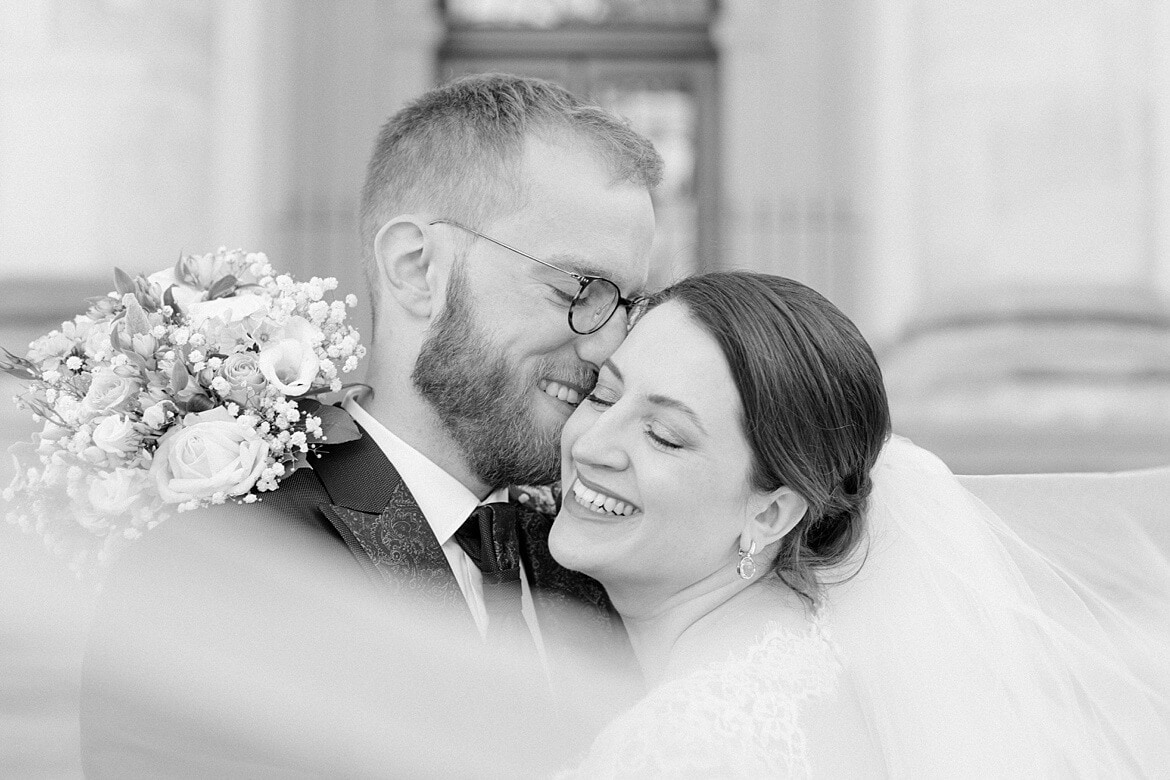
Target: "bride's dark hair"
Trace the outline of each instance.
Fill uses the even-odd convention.
[[[871,488],[870,472],[890,431],[890,416],[880,368],[867,342],[855,326],[840,310],[813,289],[790,279],[749,272],[717,272],[687,278],[651,297],[649,308],[671,301],[681,303],[692,318],[717,341],[728,363],[743,405],[742,425],[753,452],[751,480],[755,488],[767,492],[786,485],[808,501],[807,515],[783,538],[773,569],[783,582],[811,602],[816,602],[822,587],[820,571],[845,561],[864,537],[863,510]]]

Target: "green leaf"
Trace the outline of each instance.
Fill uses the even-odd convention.
[[[6,349],[2,349],[6,359],[0,360],[0,371],[1,371],[23,381],[36,380],[40,378],[39,370],[38,372],[33,363],[24,358],[18,356]]]
[[[238,281],[235,276],[230,274],[219,279],[212,285],[207,294],[207,300],[214,300],[221,297],[229,297],[235,292],[235,288]]]
[[[291,464],[286,466],[286,476],[297,470],[303,468],[309,468],[310,466],[306,453],[297,451],[295,459]]]
[[[185,389],[190,379],[189,374],[183,364],[180,360],[176,360],[172,368],[171,375],[171,379],[172,391],[177,394]]]
[[[183,403],[176,405],[185,408],[185,412],[190,413],[197,413],[209,410],[215,408],[216,404],[211,398],[201,393],[193,395]]]
[[[125,324],[129,335],[144,335],[149,334],[151,330],[151,326],[144,310],[139,300],[135,298],[127,299],[125,315]]]
[[[324,440],[323,444],[330,445],[358,440],[361,435],[356,423],[350,415],[340,407],[325,405],[310,399],[299,402],[302,412],[319,417],[322,424],[322,434],[318,441]]]
[[[182,313],[180,308],[174,299],[173,290],[173,286],[169,286],[163,293],[163,300],[164,304],[170,306],[175,314],[178,315]]]
[[[135,291],[135,286],[132,278],[121,269],[115,266],[114,273],[115,288],[120,295],[133,294]]]

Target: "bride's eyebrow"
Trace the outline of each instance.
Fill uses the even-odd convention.
[[[709,435],[701,422],[697,413],[690,407],[681,401],[671,397],[659,394],[648,395],[646,400],[652,404],[676,410],[688,418],[699,430],[703,435]],[[624,382],[622,373],[612,359],[608,359],[602,364],[602,368],[608,368],[615,376],[619,382]]]
[[[678,411],[688,418],[699,430],[702,434],[707,435],[707,431],[701,422],[696,412],[683,402],[668,396],[657,394],[652,394],[646,398],[651,403],[660,406],[666,407]]]

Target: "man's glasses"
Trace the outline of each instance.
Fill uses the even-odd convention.
[[[620,290],[614,282],[602,277],[584,275],[564,269],[533,256],[457,222],[446,219],[437,219],[428,224],[444,224],[456,227],[544,266],[568,275],[577,281],[581,286],[569,305],[568,320],[571,330],[577,334],[586,335],[597,331],[609,321],[620,304],[628,308],[638,303],[639,299],[627,299],[621,296]]]

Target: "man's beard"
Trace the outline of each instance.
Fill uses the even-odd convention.
[[[560,459],[559,428],[542,427],[535,420],[532,394],[539,376],[524,376],[474,323],[464,274],[458,267],[451,276],[444,308],[430,327],[411,376],[416,388],[434,409],[444,426],[461,449],[472,473],[492,488],[518,484],[535,485],[551,483],[559,477]],[[581,373],[581,368],[573,368],[567,377]],[[592,386],[592,377],[584,385]]]

